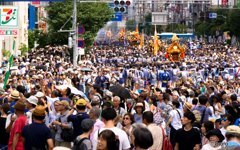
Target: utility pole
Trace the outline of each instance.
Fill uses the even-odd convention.
[[[77,0],[73,0],[73,8],[74,6],[73,13],[73,25],[72,29],[73,27],[73,33],[74,31],[73,36],[73,67],[76,67],[77,65],[78,54],[77,45],[77,33],[78,35],[77,28]]]

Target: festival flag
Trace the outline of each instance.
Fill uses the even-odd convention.
[[[156,24],[155,26],[154,39],[154,47],[153,54],[156,55],[157,55],[159,49],[158,42],[159,42],[156,29]]]
[[[138,24],[136,26],[135,32],[139,33]]]
[[[142,49],[144,44],[144,31],[141,36],[140,41],[139,49]]]
[[[13,63],[13,53],[15,49],[15,39],[14,39],[12,48],[11,55],[10,55],[7,67],[7,71],[6,71],[4,80],[4,84],[3,88],[5,89],[10,75],[10,68],[12,67]]]

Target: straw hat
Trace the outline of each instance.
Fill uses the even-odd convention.
[[[37,105],[39,106],[36,106],[33,112],[33,115],[38,116],[45,116],[45,107],[41,105]]]
[[[18,91],[14,90],[11,92],[11,98],[14,99],[19,99],[20,97],[20,93]]]
[[[229,133],[236,133],[240,134],[240,127],[235,125],[231,125],[227,127],[226,132]]]
[[[193,109],[192,108],[192,104],[188,102],[186,102],[184,103],[184,107],[185,107],[189,110]]]

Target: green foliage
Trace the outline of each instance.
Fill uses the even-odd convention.
[[[129,31],[134,31],[136,27],[136,23],[135,20],[128,20],[126,23],[126,30]]]
[[[150,13],[149,12],[146,16],[145,14],[144,23],[140,23],[138,24],[139,30],[139,32],[143,32],[141,31],[144,30],[144,34],[148,35],[151,36],[149,35],[154,35],[155,28],[155,26],[151,24],[152,20],[152,14]],[[136,24],[135,20],[128,20],[126,23],[126,30],[129,31],[134,31],[136,28]],[[158,29],[156,29],[158,33],[162,31],[162,26],[158,25],[156,27]]]
[[[83,25],[85,29],[85,35],[84,33],[83,37],[85,40],[85,46],[91,46],[97,33],[104,25],[107,21],[109,21],[113,13],[106,3],[78,3],[77,6],[77,21],[79,25]],[[47,7],[48,15],[49,33],[46,35],[41,35],[46,39],[48,39],[46,44],[67,44],[68,42],[68,38],[69,34],[67,33],[59,33],[58,31],[72,15],[73,9],[73,1],[71,0],[65,0],[65,2],[58,2],[52,3]],[[67,30],[72,29],[72,19],[69,21],[62,30]]]
[[[35,48],[34,47],[34,43],[36,40],[38,44],[43,47],[46,45],[48,39],[45,39],[47,38],[43,36],[46,35],[39,30],[29,30],[28,33],[28,41],[29,49]]]
[[[151,23],[152,21],[152,14],[150,13],[146,15],[145,18],[145,25],[144,30],[145,34],[150,35],[152,34],[150,33],[154,34],[154,25],[153,27]]]
[[[240,21],[240,11],[239,9],[235,9],[233,10],[232,10],[229,12],[228,23],[230,31],[235,35],[239,37],[240,33],[240,27],[239,29]]]
[[[205,20],[197,23],[195,25],[195,34],[198,35],[215,35],[216,31],[220,31],[219,30],[223,32],[228,31],[230,31],[232,35],[236,35],[236,36],[240,35],[240,30],[239,26],[240,22],[240,10],[236,9],[228,10],[218,9],[214,9],[216,10],[211,10],[211,12],[214,12],[218,14],[218,18],[214,19],[205,18]]]
[[[23,56],[24,55],[28,52],[29,49],[26,44],[21,43],[19,50],[21,51],[21,55]]]
[[[210,33],[211,27],[209,24],[210,23],[205,21],[203,22],[199,22],[195,24],[195,34],[198,35],[205,35]]]
[[[186,25],[182,24],[178,24],[172,23],[174,24],[168,24],[166,30],[167,32],[180,33],[186,33],[187,29]]]
[[[29,48],[33,48],[34,46],[34,42],[36,37],[35,36],[35,32],[34,34],[35,30],[29,30],[28,33],[28,42]]]

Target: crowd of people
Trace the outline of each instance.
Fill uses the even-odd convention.
[[[153,55],[146,47],[140,50],[133,46],[122,47],[110,46],[94,46],[89,53],[81,57],[77,67],[73,67],[67,48],[59,46],[35,49],[26,56],[14,58],[14,65],[11,69],[11,74],[5,86],[4,80],[6,71],[2,67],[0,79],[0,150],[35,150],[56,149],[93,150],[126,150],[130,149],[141,150],[171,150],[215,150],[240,149],[240,83],[239,76],[240,54],[238,48],[217,44],[213,45],[196,42],[191,42],[188,46],[185,59],[181,62],[171,62],[166,59],[163,51],[159,51],[157,56]],[[191,43],[197,48],[192,49]],[[7,64],[7,61],[2,63]]]

